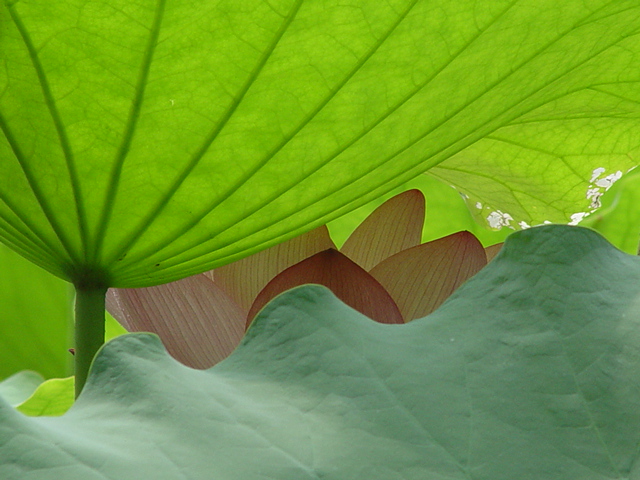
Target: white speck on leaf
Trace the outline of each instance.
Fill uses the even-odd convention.
[[[568,225],[576,225],[580,222],[587,216],[590,214],[587,212],[579,212],[571,215],[571,220]]]
[[[593,171],[590,181],[590,185],[586,193],[586,198],[591,201],[589,208],[593,210],[601,207],[600,196],[606,191],[618,180],[622,177],[622,171],[617,171],[602,178],[598,178],[606,171],[602,166]]]
[[[593,170],[591,180],[590,178],[590,183],[592,183],[601,175],[605,172],[605,168],[601,167],[600,167]]]
[[[523,221],[522,221],[517,224],[519,225],[521,229],[526,229],[531,227],[527,222]]]
[[[599,188],[593,188],[587,190],[586,198],[591,200],[590,207],[592,209],[596,209],[600,207],[601,205],[600,198],[602,195],[602,193]]]
[[[510,227],[510,222],[513,221],[513,217],[507,213],[504,213],[499,210],[492,212],[487,216],[487,220],[491,228],[500,229],[503,227]]]
[[[482,204],[479,202],[477,202],[475,206],[476,206],[477,209],[482,209]]]
[[[607,191],[617,180],[621,179],[622,174],[621,170],[616,172],[617,173],[611,174],[601,179],[596,180],[595,184],[599,187],[605,188]]]

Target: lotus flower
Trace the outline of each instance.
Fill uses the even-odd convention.
[[[374,320],[385,323],[401,323],[426,316],[433,311],[465,281],[480,270],[500,247],[491,247],[485,251],[479,241],[469,232],[460,232],[428,243],[420,244],[425,213],[425,199],[419,190],[410,190],[392,198],[376,209],[351,235],[339,252],[333,243],[325,226],[223,267],[161,286],[136,289],[111,289],[107,296],[107,310],[129,331],[149,331],[159,335],[170,354],[183,363],[195,368],[208,368],[230,354],[240,341],[246,328],[264,305],[278,294],[299,285],[313,283],[325,285],[342,301]]]

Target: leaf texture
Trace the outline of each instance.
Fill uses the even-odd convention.
[[[206,371],[189,369],[169,357],[154,335],[129,334],[110,341],[97,355],[85,388],[75,405],[62,418],[26,418],[0,400],[0,477],[7,480],[99,479],[236,480],[272,479],[383,480],[512,480],[518,478],[569,480],[637,479],[640,432],[639,326],[640,259],[617,250],[592,231],[574,227],[548,226],[512,234],[499,255],[430,316],[400,326],[375,323],[345,305],[321,286],[303,286],[277,297],[259,314],[239,348],[226,360]]]
[[[65,1],[4,0],[0,9],[0,49],[3,53],[0,82],[0,237],[4,243],[55,274],[74,282],[90,281],[117,287],[151,286],[215,268],[312,229],[367,202],[437,165],[434,173],[481,202],[484,219],[494,212],[508,213],[514,222],[567,221],[572,213],[587,211],[593,171],[602,167],[608,176],[637,165],[640,61],[640,6],[636,0],[490,0],[479,5],[476,1],[418,0],[322,2],[313,0],[219,0]]]

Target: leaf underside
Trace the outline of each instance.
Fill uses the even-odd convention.
[[[586,211],[593,169],[603,168],[606,175],[637,165],[640,85],[640,6],[636,0],[519,0],[463,1],[421,0],[319,2],[311,0],[222,0],[4,1],[0,7],[0,52],[0,239],[44,268],[74,282],[91,281],[118,287],[150,286],[208,270],[319,226],[438,165],[437,175],[514,218],[514,222],[566,221],[571,213]]]
[[[27,418],[0,402],[0,477],[4,479],[153,479],[288,480],[314,479],[509,480],[517,479],[592,480],[640,478],[636,460],[640,431],[640,313],[640,260],[617,250],[593,232],[579,228],[552,226],[526,230],[510,237],[501,253],[432,315],[404,325],[376,324],[338,301],[328,290],[318,286],[303,286],[279,296],[260,313],[238,349],[227,360],[206,371],[192,370],[169,358],[156,337],[145,334],[124,335],[108,343],[96,357],[85,391],[67,414],[57,418]]]

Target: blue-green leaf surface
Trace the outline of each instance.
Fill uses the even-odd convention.
[[[82,395],[64,416],[56,418],[27,418],[0,401],[0,478],[11,480],[138,480],[142,479],[291,480],[512,480],[516,479],[599,480],[640,478],[637,459],[640,429],[640,259],[620,252],[591,230],[550,225],[513,234],[498,257],[460,289],[441,308],[428,317],[402,325],[383,325],[372,321],[339,302],[328,290],[318,286],[302,286],[278,297],[261,312],[238,349],[227,360],[206,371],[191,370],[171,359],[152,334],[133,334],[114,339],[99,352]]]
[[[0,397],[6,402],[11,405],[16,406],[22,403],[30,397],[38,387],[38,386],[44,382],[44,378],[38,373],[33,371],[25,370],[14,374],[0,382]]]
[[[49,271],[74,282],[127,287],[155,285],[209,269],[323,224],[438,165],[437,175],[477,198],[504,221],[510,216],[514,223],[565,220],[589,207],[587,195],[594,170],[602,169],[605,177],[637,165],[640,85],[640,2],[636,0],[457,0],[343,0],[242,0],[2,0],[0,18],[0,239]]]

